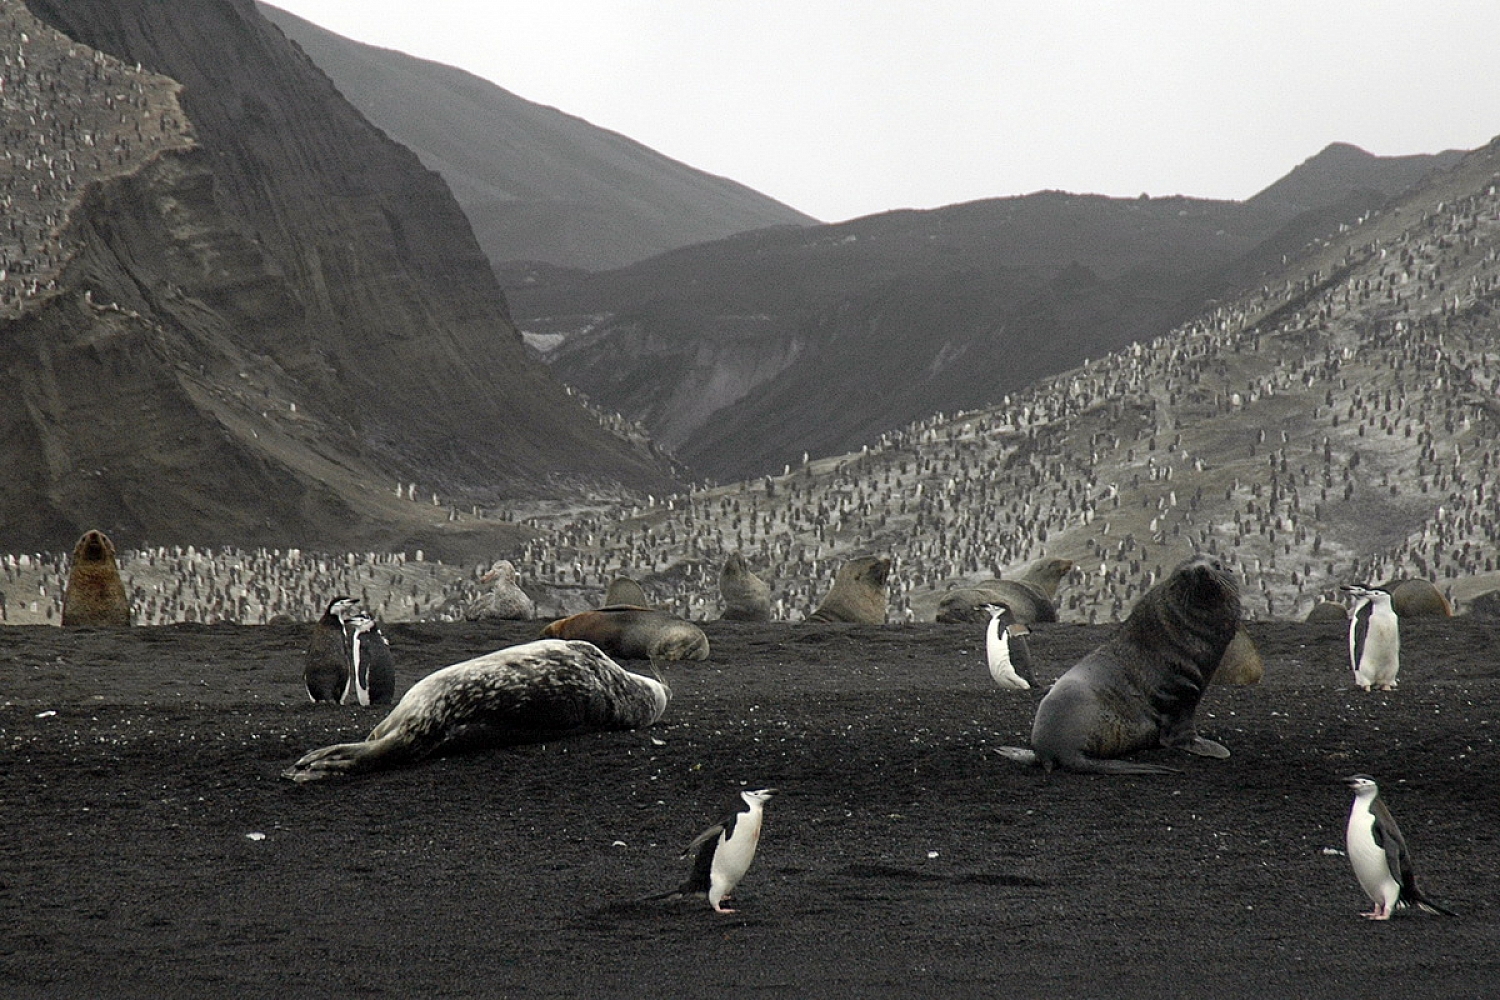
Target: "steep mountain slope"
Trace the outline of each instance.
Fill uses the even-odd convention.
[[[533,261],[590,269],[620,267],[664,251],[766,226],[813,224],[816,220],[735,182],[688,167],[627,138],[557,110],[525,100],[462,70],[347,39],[264,3],[260,9],[311,57],[357,109],[443,176],[471,222],[483,250],[492,262]]]
[[[350,108],[322,75],[244,0],[32,0],[4,0],[9,120],[30,129],[11,147],[5,194],[26,223],[10,232],[0,359],[0,443],[8,473],[0,488],[0,544],[18,548],[66,548],[84,528],[103,527],[124,547],[145,541],[238,544],[396,545],[495,525],[452,526],[450,508],[394,498],[397,480],[464,506],[562,490],[660,488],[672,480],[660,461],[605,428],[523,350],[488,264],[442,182]]]
[[[831,226],[752,233],[667,254],[628,268],[597,274],[515,269],[503,275],[518,322],[565,380],[604,406],[639,421],[698,474],[723,481],[777,470],[804,454],[837,454],[930,413],[985,405],[1040,378],[1170,328],[1236,283],[1249,280],[1315,235],[1353,221],[1407,186],[1418,162],[1435,169],[1443,160],[1404,158],[1383,175],[1384,159],[1372,159],[1357,175],[1316,158],[1298,169],[1319,182],[1302,187],[1330,200],[1300,215],[1285,197],[1235,203],[1183,198],[1117,199],[1052,192],[951,206],[940,210],[893,212]],[[1353,189],[1341,177],[1374,186]],[[1335,147],[1325,157],[1348,158]]]
[[[1320,597],[1339,597],[1338,586],[1412,576],[1434,580],[1459,603],[1500,586],[1500,510],[1494,495],[1500,448],[1500,139],[1429,178],[1390,206],[1319,240],[1260,281],[1165,335],[1039,382],[992,407],[918,422],[854,454],[800,464],[788,474],[674,497],[652,507],[563,525],[529,547],[522,577],[601,587],[616,572],[632,573],[659,599],[691,615],[713,616],[717,570],[728,553],[739,549],[775,588],[785,615],[804,614],[815,605],[842,560],[858,552],[893,555],[893,615],[930,620],[945,588],[1019,570],[1043,555],[1075,559],[1079,567],[1060,592],[1063,618],[1072,621],[1117,620],[1147,586],[1193,550],[1216,552],[1237,572],[1252,617],[1301,617]]]

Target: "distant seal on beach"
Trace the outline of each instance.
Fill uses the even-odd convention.
[[[665,682],[626,671],[590,642],[549,639],[510,647],[437,670],[415,683],[363,742],[334,745],[310,752],[282,774],[291,781],[304,782],[342,774],[362,773],[415,763],[440,750],[494,747],[539,742],[596,731],[641,728],[660,720],[672,696]]]
[[[507,560],[497,560],[479,580],[482,591],[463,608],[463,617],[467,620],[529,620],[536,617],[534,600],[521,588],[514,564]]]
[[[1057,680],[1037,708],[1032,733],[1032,749],[1001,747],[1002,754],[1020,762],[1087,773],[1138,774],[1173,772],[1173,768],[1114,759],[1134,751],[1160,746],[1177,748],[1199,755],[1220,758],[1230,755],[1222,745],[1197,735],[1194,718],[1198,703],[1240,626],[1241,610],[1238,589],[1231,574],[1214,558],[1200,554],[1180,563],[1167,578],[1141,597],[1127,618],[1104,643],[1075,664]]]
[[[621,606],[630,606],[647,608],[651,606],[642,586],[632,578],[621,576],[612,580],[607,589],[603,602],[604,607]]]
[[[864,556],[848,560],[839,569],[831,589],[818,608],[807,617],[808,622],[845,622],[865,624],[885,624],[887,609],[887,581],[891,566],[890,558]]]
[[[592,643],[610,655],[631,659],[706,660],[710,651],[708,638],[698,626],[670,613],[637,606],[608,606],[556,620],[545,626],[540,635],[544,638],[580,640]]]
[[[1345,623],[1348,619],[1348,608],[1340,602],[1323,600],[1315,604],[1309,612],[1305,619],[1306,623],[1332,622]]]
[[[743,555],[739,551],[728,555],[720,574],[719,587],[723,608],[720,618],[724,620],[754,622],[769,622],[772,616],[769,586],[751,570]]]
[[[115,545],[107,535],[97,530],[89,530],[79,538],[73,551],[67,586],[64,594],[61,621],[62,626],[128,626],[132,624],[132,612],[117,564]]]
[[[1446,618],[1452,616],[1452,608],[1445,596],[1429,580],[1409,579],[1394,580],[1382,585],[1381,589],[1391,593],[1393,611],[1401,618]]]
[[[1019,578],[985,580],[968,587],[954,588],[943,595],[935,620],[944,623],[980,622],[988,620],[989,614],[984,609],[986,605],[1003,605],[1009,608],[1016,622],[1024,625],[1058,621],[1055,599],[1061,582],[1074,567],[1072,559],[1046,558],[1033,563]]]
[[[1218,684],[1248,686],[1259,683],[1263,678],[1265,670],[1264,663],[1255,644],[1241,623],[1213,675],[1213,682]]]

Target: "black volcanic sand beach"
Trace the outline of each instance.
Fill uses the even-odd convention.
[[[1199,712],[1200,730],[1232,748],[1224,762],[1158,750],[1142,756],[1185,772],[1153,777],[1048,776],[1001,758],[997,746],[1027,742],[1035,698],[991,686],[977,626],[707,625],[713,659],[670,669],[676,699],[658,727],[444,758],[381,775],[296,785],[279,776],[305,750],[363,736],[381,710],[310,706],[299,685],[307,626],[0,629],[0,816],[0,994],[9,997],[689,997],[700,996],[981,997],[1493,997],[1500,980],[1497,732],[1500,727],[1500,625],[1466,619],[1405,624],[1400,690],[1367,695],[1351,688],[1342,625],[1251,623],[1269,672],[1257,688],[1212,688]],[[1341,848],[1350,795],[1338,779],[1355,771],[1373,774],[1405,831],[1426,890],[1462,915],[1373,922]],[[703,900],[636,902],[685,876],[679,850],[748,787],[777,786],[759,855],[736,895],[738,914],[716,915]],[[402,690],[430,669],[535,636],[539,623],[390,625]],[[1102,640],[1107,627],[1038,625],[1031,645],[1046,681]]]

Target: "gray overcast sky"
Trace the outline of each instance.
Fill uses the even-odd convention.
[[[1053,188],[1121,196],[1178,194],[1243,200],[1334,141],[1350,142],[1382,156],[1478,147],[1500,133],[1500,7],[1491,0],[1233,0],[1097,0],[276,0],[276,5],[347,37],[467,69],[518,95],[610,128],[689,165],[738,181],[825,221]]]

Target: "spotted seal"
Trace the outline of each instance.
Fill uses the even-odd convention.
[[[626,671],[590,642],[546,639],[509,647],[439,669],[416,682],[363,742],[332,745],[306,754],[282,775],[299,783],[340,775],[370,772],[415,763],[439,751],[535,743],[596,731],[642,728],[657,722],[665,712],[672,694],[664,682]]]

